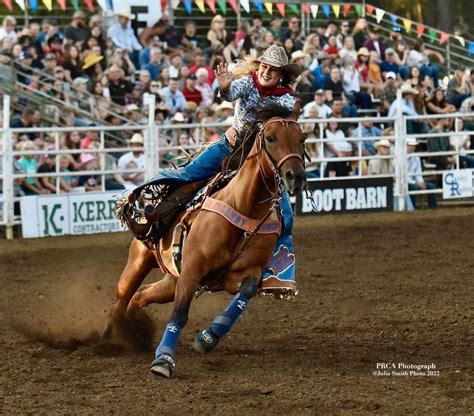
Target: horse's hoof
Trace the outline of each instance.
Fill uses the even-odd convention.
[[[215,334],[214,334],[210,328],[207,328],[196,335],[193,345],[193,348],[200,353],[205,354],[210,352],[215,349],[219,341],[219,337]]]
[[[173,358],[169,355],[164,354],[155,358],[155,359],[151,364],[150,369],[152,373],[156,375],[161,377],[170,378],[173,370],[175,366],[175,362]]]

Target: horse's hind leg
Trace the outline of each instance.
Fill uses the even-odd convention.
[[[194,349],[201,353],[207,353],[212,351],[217,345],[220,339],[228,333],[233,327],[248,305],[250,299],[256,295],[260,278],[254,277],[248,277],[243,280],[238,292],[226,309],[217,316],[209,327],[196,335],[195,340],[193,345]]]
[[[138,289],[136,293],[133,296],[128,306],[129,309],[136,308],[141,308],[151,303],[160,303],[160,304],[172,302],[174,300],[174,296],[176,284],[176,279],[169,274],[166,274],[163,279],[155,283],[144,286]]]
[[[123,271],[116,288],[116,299],[110,310],[107,323],[102,335],[104,339],[109,339],[112,333],[114,323],[125,315],[129,303],[135,293],[145,278],[157,264],[153,254],[145,245],[138,240],[134,239],[131,244],[129,251],[129,255],[127,265]]]

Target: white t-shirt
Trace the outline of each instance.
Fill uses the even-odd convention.
[[[119,169],[127,169],[127,165],[131,162],[133,162],[137,165],[137,169],[145,169],[145,157],[143,153],[142,153],[137,157],[136,158],[132,151],[127,153],[123,154],[119,159],[117,164]]]
[[[360,75],[359,71],[358,71],[353,68],[352,69],[348,68],[342,68],[342,78],[344,91],[348,94],[352,92],[360,92]]]
[[[312,101],[304,106],[303,109],[303,117],[306,118],[310,118],[310,110],[314,108],[315,108],[318,113],[318,117],[321,118],[327,118],[331,112],[331,108],[325,104],[324,104],[320,106],[314,101]]]
[[[0,26],[0,41],[1,41],[5,38],[10,38],[10,39],[14,45],[17,41],[17,35],[15,31],[8,32],[4,29],[5,28]]]
[[[338,151],[345,150],[344,148],[347,142],[343,131],[339,129],[332,133],[329,129],[325,129],[325,136],[327,140],[327,143],[331,144]],[[325,157],[335,157],[337,156],[325,145]]]
[[[411,67],[415,66],[420,67],[424,64],[429,64],[429,60],[428,57],[421,53],[417,51],[412,49],[409,53],[407,61],[407,66]]]

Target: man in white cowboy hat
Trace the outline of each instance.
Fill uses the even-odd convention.
[[[134,133],[132,137],[129,141],[129,145],[133,150],[122,155],[119,159],[117,164],[119,169],[126,169],[130,162],[134,162],[138,169],[143,170],[145,169],[145,158],[143,150],[140,149],[143,148],[144,142],[142,135],[139,133]]]
[[[131,55],[133,62],[138,62],[138,52],[143,48],[136,37],[130,24],[130,20],[134,19],[135,15],[131,14],[129,10],[125,9],[114,13],[119,19],[111,25],[108,31],[107,36],[112,39],[114,45],[127,51]]]
[[[375,157],[369,161],[368,168],[368,175],[388,175],[394,172],[392,159],[381,158],[379,157]],[[390,156],[391,145],[390,141],[386,139],[378,140],[374,145],[377,150],[377,155],[384,157]]]

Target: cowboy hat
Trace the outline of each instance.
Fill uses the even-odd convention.
[[[408,140],[407,138],[406,144],[409,145],[413,146],[417,146],[418,143],[416,138],[409,138]]]
[[[234,108],[231,103],[224,101],[216,107],[215,110],[216,115],[220,115],[222,112],[222,111],[227,109],[230,110],[234,110]]]
[[[303,52],[304,51],[299,50],[294,52],[291,55],[291,63],[293,63],[297,60],[301,58],[305,58],[305,59],[309,56]]]
[[[418,91],[409,84],[403,84],[400,89],[402,94],[418,94]]]
[[[132,137],[129,142],[129,144],[139,144],[143,145],[144,143],[144,141],[142,135],[138,133],[134,133]]]
[[[123,9],[119,11],[114,14],[119,17],[124,17],[131,20],[134,19],[135,19],[136,16],[135,15],[130,13],[130,10],[124,9]]]
[[[84,62],[82,69],[87,69],[102,61],[103,57],[102,55],[100,55],[90,54],[86,56]]]
[[[375,148],[384,147],[391,147],[391,143],[387,139],[383,139],[378,141],[374,144]]]
[[[277,44],[273,44],[267,48],[263,54],[256,61],[272,66],[281,70],[282,71],[287,73],[295,78],[300,75],[301,71],[301,67],[297,64],[289,64],[287,55],[284,48],[276,45]]]
[[[357,55],[370,56],[370,52],[369,52],[368,48],[364,47],[361,47],[358,51]]]

